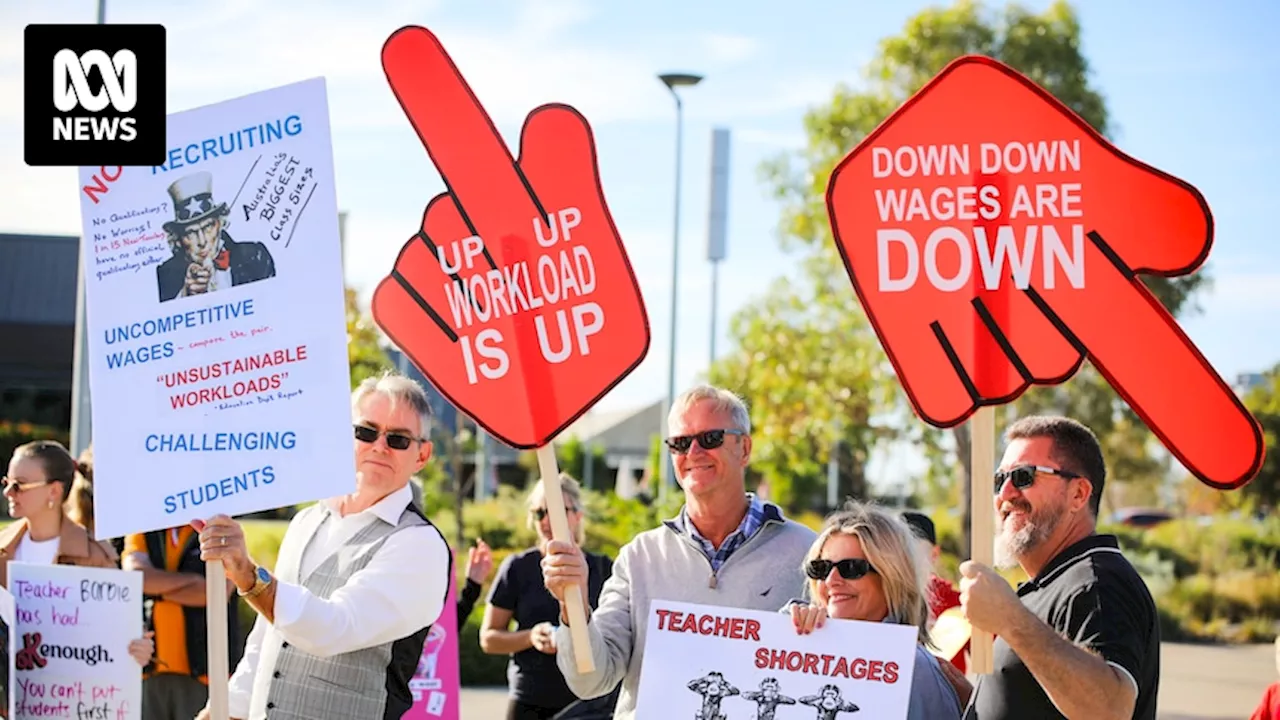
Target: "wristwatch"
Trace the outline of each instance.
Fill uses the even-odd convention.
[[[242,591],[237,588],[238,594],[245,598],[252,598],[260,594],[266,590],[275,579],[268,570],[261,566],[255,566],[255,578],[254,583],[248,591]]]

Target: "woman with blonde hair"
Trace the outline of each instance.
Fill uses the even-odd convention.
[[[804,635],[824,626],[826,619],[888,622],[917,627],[918,633],[908,715],[909,720],[958,720],[971,689],[967,680],[956,671],[948,672],[927,648],[931,645],[928,602],[929,568],[908,526],[897,515],[868,504],[850,503],[845,510],[832,515],[805,558],[804,570],[807,575],[809,602],[793,602],[788,605],[797,632]]]
[[[54,564],[106,568],[117,568],[117,555],[109,545],[94,540],[86,529],[68,517],[64,507],[80,467],[63,445],[53,440],[32,441],[15,449],[3,481],[3,494],[9,505],[10,515],[17,520],[0,532],[0,586],[9,587],[8,562],[15,561],[33,564]],[[154,651],[153,633],[148,633],[142,638],[131,641],[128,652],[144,668],[150,661]]]
[[[509,702],[507,720],[544,720],[552,717],[577,701],[556,664],[555,628],[560,618],[560,604],[545,587],[541,565],[544,547],[553,539],[551,523],[545,500],[543,483],[540,479],[528,494],[528,526],[537,533],[537,544],[526,551],[509,555],[500,566],[490,591],[479,638],[481,649],[488,654],[507,654],[512,656],[508,666]],[[559,477],[572,541],[581,546],[585,539],[581,490],[575,479],[563,473]],[[607,556],[583,551],[589,569],[588,594],[591,607],[596,607],[603,584],[611,576],[612,562]],[[517,628],[509,629],[513,619]]]

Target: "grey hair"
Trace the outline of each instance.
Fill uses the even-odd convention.
[[[702,384],[685,391],[676,398],[668,414],[668,427],[673,425],[675,419],[699,402],[711,402],[715,411],[729,414],[732,424],[745,433],[751,434],[751,423],[749,413],[745,403],[741,397],[730,390],[706,384]]]
[[[377,393],[387,397],[391,402],[393,408],[400,402],[408,403],[420,420],[420,440],[427,440],[430,435],[432,412],[426,392],[419,383],[408,377],[393,371],[387,371],[382,374],[364,379],[352,392],[352,413],[358,412],[359,405],[369,395]]]

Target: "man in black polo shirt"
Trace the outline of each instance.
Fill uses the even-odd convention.
[[[1006,433],[1007,448],[995,479],[995,508],[1000,527],[996,540],[997,564],[1005,568],[1020,565],[1031,579],[1014,590],[992,569],[971,561],[961,564],[961,602],[972,626],[995,634],[993,674],[980,677],[965,715],[966,720],[1066,718],[1155,720],[1159,678],[1160,636],[1155,605],[1142,579],[1120,552],[1114,536],[1096,534],[1097,513],[1105,479],[1105,466],[1098,440],[1086,426],[1062,417],[1028,417],[1015,422]]]

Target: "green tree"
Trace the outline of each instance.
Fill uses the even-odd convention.
[[[390,360],[379,342],[379,332],[372,318],[360,310],[355,289],[347,287],[345,291],[345,310],[351,383],[353,388],[366,378],[380,373],[391,368]]]
[[[798,487],[789,497],[802,501],[813,497],[817,464],[828,456],[831,431],[819,432],[843,419],[841,447],[849,448],[849,476],[842,460],[842,488],[856,491],[860,464],[877,443],[895,437],[916,440],[933,461],[934,487],[951,480],[953,466],[964,467],[963,487],[968,489],[967,426],[945,435],[917,421],[894,423],[907,414],[905,398],[896,390],[890,367],[851,288],[829,228],[825,202],[826,183],[834,166],[887,116],[949,62],[968,53],[998,58],[1042,85],[1106,137],[1112,131],[1103,97],[1090,85],[1088,63],[1081,49],[1079,22],[1071,6],[1060,0],[1038,14],[1014,3],[997,10],[964,0],[949,7],[928,9],[909,19],[900,34],[883,39],[860,87],[839,84],[830,103],[811,109],[804,118],[808,146],[766,162],[761,173],[783,206],[778,237],[783,248],[801,255],[800,278],[775,283],[763,298],[740,311],[730,325],[736,351],[712,369],[711,377],[737,388],[748,398],[762,430],[757,453],[764,472]],[[1154,438],[1088,363],[1074,378],[1061,386],[1029,390],[1015,405],[1016,414],[1044,411],[1068,414],[1090,425],[1103,438],[1119,480],[1163,476],[1167,460],[1151,452]],[[1191,297],[1207,282],[1204,272],[1181,278],[1143,278],[1159,299],[1175,314],[1195,308]]]
[[[1245,404],[1262,426],[1266,445],[1266,454],[1260,473],[1243,489],[1245,495],[1255,501],[1260,511],[1273,512],[1280,507],[1280,363],[1265,374],[1263,383],[1250,390],[1244,397]]]

